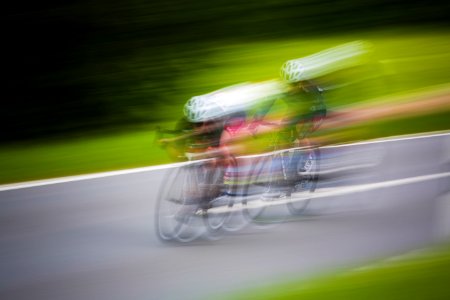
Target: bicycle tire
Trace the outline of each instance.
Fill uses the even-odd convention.
[[[285,220],[288,213],[283,211],[282,206],[287,200],[287,195],[283,196],[284,192],[280,187],[280,182],[278,166],[272,164],[280,162],[275,160],[273,155],[261,157],[256,163],[252,171],[252,177],[247,188],[247,199],[244,203],[244,214],[254,225],[268,227],[266,226],[280,223]]]
[[[245,183],[247,179],[247,175],[243,169],[245,165],[245,162],[240,161],[234,157],[231,156],[230,163],[227,167],[228,182],[225,186],[228,204],[228,212],[227,217],[222,227],[225,232],[234,232],[238,231],[242,229],[249,224],[248,219],[243,215],[242,204],[243,197],[245,193]]]
[[[191,195],[199,193],[196,190],[196,181],[195,174],[197,165],[188,165],[180,168],[171,170],[166,178],[165,182],[161,188],[159,193],[155,212],[156,228],[157,235],[162,241],[167,242],[171,241],[188,242],[192,241],[200,237],[204,232],[204,226],[200,226],[199,217],[195,214],[198,210],[200,205]]]
[[[319,177],[320,169],[320,149],[316,147],[311,147],[313,148],[297,150],[301,152],[300,160],[296,161],[296,175],[300,179],[295,182],[290,193],[291,195],[290,200],[287,204],[288,209],[292,215],[298,215],[302,214],[310,203],[312,194],[316,189]]]
[[[204,210],[203,219],[207,232],[207,237],[210,239],[217,239],[220,235],[222,231],[224,223],[226,222],[229,213],[228,208],[229,204],[229,200],[221,196],[224,194],[224,186],[223,182],[225,170],[222,165],[219,164],[214,166],[206,166],[204,177],[205,181],[201,184],[205,185],[203,192]]]

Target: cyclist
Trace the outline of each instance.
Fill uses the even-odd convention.
[[[335,88],[343,85],[337,85],[331,86],[332,82],[339,79],[340,74],[348,70],[352,70],[360,66],[365,64],[368,60],[372,47],[370,43],[363,41],[356,41],[336,46],[305,57],[290,60],[284,63],[281,69],[281,77],[288,87],[283,99],[288,106],[291,113],[285,118],[284,122],[287,127],[292,129],[293,125],[297,125],[297,137],[300,140],[310,133],[318,128],[327,114],[327,110],[323,95],[324,90],[320,85],[325,84],[330,88]],[[272,104],[268,103],[265,109],[261,110],[259,120],[263,118],[270,108]]]
[[[311,79],[308,78],[304,75],[301,64],[294,60],[286,62],[281,69],[281,75],[285,82],[290,86],[285,96],[285,100],[289,107],[295,112],[289,116],[287,120],[287,125],[301,125],[292,129],[297,129],[297,138],[302,139],[309,133],[318,129],[318,128],[326,116],[327,110],[323,94],[323,89]]]
[[[306,138],[309,134],[318,129],[320,125],[326,116],[327,110],[323,94],[323,90],[310,78],[305,73],[302,65],[297,59],[284,63],[281,69],[281,76],[286,86],[285,92],[277,97],[287,105],[287,114],[281,119],[273,129],[279,131],[279,136],[277,146],[284,148],[290,148],[294,146],[310,146]],[[284,190],[288,191],[291,185],[295,183],[300,179],[298,171],[299,165],[298,163],[301,159],[301,151],[295,151],[292,157],[286,156],[281,156],[280,159],[271,165],[270,174],[278,174],[282,165],[287,166],[284,180],[279,181],[285,186],[279,186],[280,190],[274,192],[283,194]],[[256,114],[253,121],[249,126],[254,133],[258,133],[265,122],[264,120],[269,113],[277,99],[272,99],[272,101],[267,102]]]
[[[272,80],[258,83],[245,83],[232,86],[204,95],[191,98],[186,104],[184,108],[184,112],[187,119],[194,124],[200,124],[195,134],[202,135],[209,132],[214,132],[213,137],[215,142],[209,146],[214,147],[229,145],[234,140],[252,136],[248,128],[247,115],[251,115],[251,110],[255,107],[259,105],[272,102],[278,97],[286,92],[286,85],[279,81]],[[240,146],[235,142],[233,146]]]
[[[192,135],[196,136],[191,140],[200,140],[207,141],[208,146],[203,148],[203,157],[212,157],[216,159],[210,161],[211,168],[222,167],[225,171],[224,181],[225,185],[229,184],[235,187],[241,182],[245,182],[245,178],[241,178],[241,175],[246,173],[241,171],[246,168],[249,162],[243,160],[239,160],[239,173],[235,156],[246,154],[253,142],[252,138],[253,134],[248,125],[248,115],[251,115],[252,108],[262,103],[271,102],[272,100],[285,92],[285,84],[279,81],[272,80],[258,83],[245,83],[229,87],[204,95],[191,98],[186,104],[184,108],[186,119],[196,125]],[[249,143],[245,142],[250,139]]]
[[[327,109],[323,94],[323,89],[311,79],[305,79],[303,76],[301,66],[294,61],[288,61],[281,68],[281,76],[286,85],[285,92],[278,97],[286,104],[288,112],[279,123],[281,131],[287,146],[292,146],[292,142],[296,141],[298,143],[307,136],[307,134],[317,130],[327,113]],[[252,124],[249,125],[255,133],[259,131],[259,126],[261,125],[277,99],[272,99],[272,101],[266,102],[255,115]]]
[[[287,145],[290,146],[294,143],[299,146],[310,146],[307,137],[311,133],[317,130],[325,118],[327,113],[327,109],[323,93],[323,89],[316,83],[305,75],[303,67],[296,59],[285,63],[282,67],[280,72],[283,79],[289,86],[289,88],[284,99],[288,106],[291,107],[293,112],[283,122],[286,126],[282,133]],[[287,183],[298,181],[298,162],[301,158],[300,152],[294,152],[294,155],[288,163],[287,173]]]

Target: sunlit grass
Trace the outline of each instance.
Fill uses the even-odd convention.
[[[296,281],[291,279],[288,283],[266,286],[261,288],[238,293],[220,299],[235,300],[246,299],[271,300],[318,299],[322,300],[333,299],[343,299],[347,300],[362,299],[447,299],[449,295],[448,286],[450,279],[450,252],[448,248],[435,252],[431,252],[395,262],[384,262],[372,264],[369,268],[346,272],[332,276],[327,276],[307,281],[303,280]]]
[[[165,163],[169,162],[169,156],[154,143],[154,131],[144,131],[104,136],[82,138],[57,142],[53,141],[30,144],[23,143],[6,147],[0,148],[0,182],[9,182],[30,180],[63,176],[121,169]]]

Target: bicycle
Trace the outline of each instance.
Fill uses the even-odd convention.
[[[224,184],[224,179],[227,169],[236,168],[235,159],[228,160],[227,165],[223,164],[219,151],[205,151],[205,145],[199,145],[192,141],[187,141],[182,155],[189,161],[178,169],[171,169],[159,192],[155,211],[156,229],[158,237],[163,241],[169,241],[190,242],[203,236],[209,239],[215,239],[219,237],[223,230],[230,231],[237,230],[231,224],[231,220],[234,216],[232,209],[236,199],[232,197],[224,197],[224,195],[235,195],[235,186],[231,184]],[[179,131],[158,129],[157,135],[164,133],[174,135],[179,134]],[[180,138],[173,141],[179,142]]]
[[[156,229],[161,240],[168,241],[190,242],[203,236],[212,239],[216,239],[224,232],[233,232],[241,229],[251,222],[255,224],[265,224],[272,223],[267,216],[273,219],[273,208],[285,203],[292,214],[299,214],[303,212],[310,200],[304,197],[304,191],[314,192],[318,178],[320,153],[318,148],[309,146],[278,150],[280,135],[275,133],[272,148],[276,150],[269,155],[261,155],[254,157],[253,167],[247,173],[243,183],[239,176],[243,168],[233,156],[223,164],[220,150],[210,151],[198,151],[198,146],[192,142],[187,143],[187,151],[183,154],[190,162],[178,169],[171,170],[158,196],[156,212]],[[276,222],[280,222],[287,218],[285,214],[276,218]],[[301,200],[291,197],[299,193],[303,194]]]
[[[303,214],[310,201],[311,194],[315,191],[319,177],[320,165],[320,149],[316,146],[310,144],[307,138],[303,135],[302,141],[306,146],[286,149],[280,149],[280,144],[281,135],[275,131],[272,135],[271,151],[269,155],[260,155],[254,165],[254,167],[251,171],[252,177],[246,189],[247,198],[244,204],[245,206],[244,213],[249,220],[257,225],[265,225],[282,222],[290,215],[281,210],[281,206],[286,205],[288,210],[291,215],[298,215]],[[263,123],[268,126],[280,126],[276,124],[265,122]]]

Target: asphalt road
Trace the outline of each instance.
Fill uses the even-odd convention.
[[[210,299],[227,292],[285,279],[291,276],[306,277],[326,271],[360,266],[384,257],[397,255],[441,241],[449,236],[450,196],[450,134],[433,137],[365,144],[322,150],[322,166],[323,176],[319,182],[317,195],[305,215],[275,226],[262,229],[250,226],[241,231],[227,235],[216,241],[201,240],[187,245],[165,245],[156,238],[154,227],[154,210],[158,190],[165,177],[166,170],[146,172],[4,191],[0,192],[0,299],[196,299],[203,298]]]

